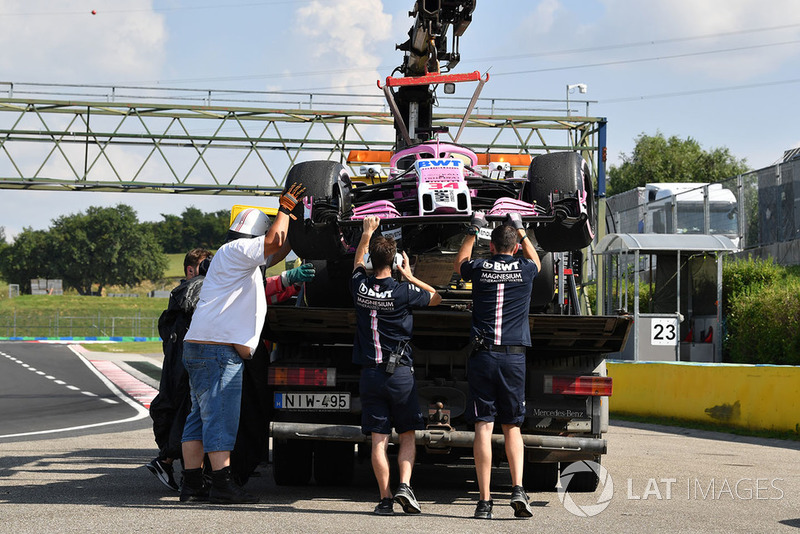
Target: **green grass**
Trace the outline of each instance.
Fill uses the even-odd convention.
[[[71,294],[64,295],[21,295],[13,299],[7,299],[0,301],[0,315],[13,314],[15,309],[18,313],[31,313],[51,315],[56,312],[74,315],[86,315],[95,316],[99,314],[106,315],[129,316],[138,312],[143,315],[158,316],[166,307],[168,298],[130,297],[94,297]]]
[[[132,361],[126,361],[125,363],[135,369],[153,379],[153,380],[160,381],[161,375],[161,369],[157,366],[151,362],[138,360]]]
[[[157,353],[162,353],[162,341],[144,341],[142,342],[128,342],[106,343],[87,343],[83,345],[85,349],[95,352],[120,353],[152,354]]]
[[[82,296],[68,289],[63,295],[21,295],[12,299],[8,298],[8,283],[0,282],[0,337],[23,336],[37,337],[126,336],[158,337],[157,320],[168,304],[168,298],[152,298],[147,296],[150,290],[163,288],[169,290],[175,287],[182,274],[184,254],[171,254],[168,275],[178,273],[174,281],[165,280],[155,284],[150,282],[131,288],[107,288],[107,293],[136,293],[140,297],[108,297]],[[267,270],[269,276],[278,274],[286,268],[283,262]],[[149,352],[160,352],[160,348]]]
[[[687,428],[745,436],[796,441],[800,441],[800,433],[787,431],[774,431],[749,429],[740,427],[667,417],[649,416],[642,416],[630,414],[612,412],[610,415],[611,419],[615,419],[632,422]]]
[[[176,280],[180,280],[184,276],[183,263],[185,256],[183,253],[176,253],[172,254],[166,254],[168,261],[168,267],[163,277]]]

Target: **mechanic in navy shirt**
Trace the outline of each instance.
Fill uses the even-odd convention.
[[[505,449],[509,464],[513,488],[510,504],[516,517],[531,517],[532,513],[522,483],[524,449],[520,428],[525,416],[526,348],[531,346],[528,317],[533,281],[540,268],[540,260],[528,236],[519,213],[509,214],[505,224],[494,229],[491,234],[490,251],[492,255],[490,259],[469,260],[480,229],[488,225],[483,212],[475,212],[471,221],[470,234],[465,238],[453,267],[465,281],[471,281],[473,304],[471,333],[475,345],[468,364],[469,392],[467,418],[475,423],[474,454],[479,490],[479,499],[475,513],[475,518],[492,519],[492,503],[490,485],[492,458],[491,437],[495,421],[501,424],[505,440]],[[517,247],[520,239],[523,257],[514,257]]]
[[[359,388],[362,405],[362,432],[372,437],[371,461],[380,492],[380,501],[374,510],[377,515],[393,515],[393,502],[398,502],[406,513],[421,513],[420,508],[410,486],[410,480],[415,458],[415,430],[423,429],[424,425],[418,402],[409,342],[412,334],[411,308],[438,305],[442,298],[434,288],[412,276],[408,256],[403,252],[403,263],[397,267],[407,282],[397,282],[392,276],[392,266],[397,252],[394,238],[381,236],[372,237],[380,222],[378,217],[371,216],[364,219],[362,236],[356,252],[351,286],[356,312],[356,334],[354,343],[353,362],[362,366]],[[393,497],[390,488],[390,469],[387,450],[393,425],[399,435],[398,463],[400,483]],[[365,264],[368,248],[374,275],[368,276]]]

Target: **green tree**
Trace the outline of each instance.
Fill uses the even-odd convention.
[[[210,249],[215,249],[223,244],[229,225],[230,211],[222,210],[211,213],[204,213],[196,207],[187,207],[184,211],[181,216],[184,222],[184,251],[198,246]]]
[[[84,213],[61,217],[55,220],[50,232],[54,270],[67,286],[75,288],[80,294],[91,294],[92,284],[98,284],[99,290],[108,285],[135,285],[147,280],[161,278],[167,266],[167,259],[151,230],[138,222],[135,211],[129,206],[121,204],[113,208],[91,207]]]
[[[148,227],[162,248],[166,253],[175,253],[184,252],[189,249],[183,248],[183,221],[179,216],[173,215],[161,214],[164,220],[156,222],[149,222],[141,223],[146,227]]]
[[[738,160],[732,156],[727,148],[717,148],[705,152],[699,143],[690,137],[684,140],[673,135],[667,139],[658,131],[655,136],[649,136],[642,133],[636,139],[636,145],[631,155],[622,154],[622,163],[619,167],[611,165],[608,172],[608,195],[614,195],[650,183],[673,182],[718,182],[745,172],[749,170],[745,159]]]
[[[205,213],[194,207],[187,207],[180,216],[168,214],[162,214],[163,221],[148,223],[144,223],[151,229],[166,253],[182,253],[196,247],[202,247],[210,249],[216,249],[224,243],[229,224],[230,212],[226,210],[209,213]]]
[[[5,249],[7,249],[9,245],[7,242],[5,231],[5,227],[0,226],[0,259],[4,256]],[[0,269],[0,275],[3,273]]]
[[[22,293],[29,293],[31,288],[30,280],[36,278],[52,278],[52,246],[47,231],[33,229],[28,227],[23,229],[11,245],[0,245],[0,271],[4,280],[9,283],[19,284]]]

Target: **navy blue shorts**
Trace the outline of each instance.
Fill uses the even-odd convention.
[[[504,352],[484,351],[475,352],[469,359],[468,378],[469,392],[466,417],[469,422],[483,421],[490,422],[496,421],[501,424],[522,425],[525,415],[525,383],[526,365],[525,354],[508,354]]]
[[[387,374],[382,368],[362,368],[360,382],[360,396],[362,407],[361,425],[363,433],[367,435],[372,433],[391,434],[392,426],[399,434],[412,430],[420,430],[424,429],[422,414],[420,410],[415,381],[411,366],[398,366],[393,374]]]

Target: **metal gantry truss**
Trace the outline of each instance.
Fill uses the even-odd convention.
[[[348,154],[354,150],[392,150],[395,136],[391,113],[370,95],[319,95],[288,93],[225,92],[225,99],[211,91],[128,88],[133,94],[122,94],[118,88],[81,88],[62,86],[9,85],[7,95],[0,95],[0,189],[7,189],[257,195],[274,195],[281,191],[286,174],[294,163],[311,159],[329,159],[348,164]],[[604,135],[605,119],[571,115],[550,109],[546,115],[533,115],[534,106],[559,101],[482,99],[467,123],[461,142],[479,153],[537,154],[562,150],[580,150],[597,174]],[[434,114],[434,125],[457,130],[462,118],[458,112]],[[449,98],[437,110],[460,107],[457,99]],[[355,174],[360,163],[352,163]]]

